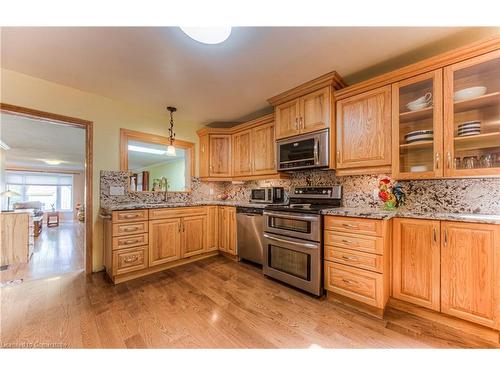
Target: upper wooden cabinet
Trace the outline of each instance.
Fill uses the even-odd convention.
[[[444,161],[442,147],[443,134],[442,123],[442,70],[440,69],[392,84],[392,137],[393,141],[392,172],[395,179],[416,178],[428,178],[441,177],[443,173],[443,167]]]
[[[300,134],[307,133],[330,127],[331,122],[330,117],[332,101],[331,98],[331,88],[328,86],[291,101],[278,105],[275,110],[276,135],[276,139],[284,138]]]
[[[442,222],[441,251],[441,312],[497,329],[500,329],[500,225],[477,224],[450,222]]]
[[[390,168],[391,160],[391,86],[386,86],[354,96],[337,101],[337,121],[336,125],[337,153],[336,167],[340,174],[344,174],[341,170],[349,170],[346,174],[385,172]]]
[[[393,288],[393,297],[438,311],[440,310],[440,221],[396,218],[393,224],[393,256],[392,260]]]
[[[275,107],[275,115],[276,139],[281,139],[300,134],[312,132],[330,127],[333,123],[332,112],[332,107],[333,103],[332,92],[346,86],[340,76],[335,72],[331,72],[278,95],[269,99],[268,102]]]
[[[231,135],[221,134],[209,134],[209,175],[215,177],[230,177],[232,172],[231,167]]]
[[[283,173],[276,173],[276,156],[274,115],[271,114],[239,125],[232,128],[206,128],[197,132],[200,138],[200,177],[210,180],[251,180],[265,177],[267,179],[288,177]]]
[[[444,147],[446,161],[444,168],[444,176],[449,177],[484,176],[500,175],[500,49],[449,66],[444,69]]]
[[[253,172],[253,163],[252,158],[254,154],[253,150],[252,135],[252,130],[245,130],[232,135],[232,147],[233,151],[232,156],[233,176],[240,176],[251,175]]]
[[[253,175],[267,175],[276,173],[276,156],[275,127],[273,122],[269,122],[269,123],[257,126],[252,131],[252,138],[253,144],[252,148],[253,170]]]

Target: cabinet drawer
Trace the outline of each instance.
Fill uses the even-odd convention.
[[[324,220],[324,230],[332,230],[352,233],[355,234],[359,234],[375,236],[382,236],[383,232],[383,221],[376,219],[350,218],[346,217],[342,217],[326,216]]]
[[[115,223],[126,222],[143,221],[148,220],[148,210],[128,210],[126,211],[114,211],[112,214],[112,222]]]
[[[123,223],[113,224],[113,228],[112,233],[113,237],[118,236],[130,235],[135,234],[144,233],[148,231],[148,221],[143,221],[145,222]]]
[[[144,233],[142,234],[128,236],[116,237],[113,238],[113,250],[116,250],[140,246],[148,244],[148,233]]]
[[[325,245],[344,248],[376,254],[383,255],[383,238],[379,237],[375,237],[354,235],[347,233],[336,232],[328,231],[324,231],[324,239]]]
[[[146,246],[120,250],[113,252],[113,275],[118,275],[139,270],[146,268],[148,263],[147,259],[148,255],[148,247]]]
[[[178,218],[188,216],[207,215],[207,206],[201,207],[192,207],[172,208],[150,209],[149,212],[149,216],[151,220],[156,219],[161,219]]]
[[[353,299],[366,304],[380,308],[383,308],[383,275],[376,273],[355,268],[335,263],[329,261],[325,261],[325,288],[336,293]]]
[[[381,273],[383,272],[383,256],[367,253],[345,249],[328,246],[325,246],[325,252],[324,256],[326,260],[332,261],[355,267],[364,269],[370,271]]]

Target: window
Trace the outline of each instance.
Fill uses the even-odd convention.
[[[17,192],[20,196],[11,198],[11,203],[31,201],[38,201],[42,203],[42,210],[50,210],[53,208],[62,211],[73,211],[73,176],[65,174],[44,173],[42,174],[38,173],[18,172],[6,172],[6,189]]]

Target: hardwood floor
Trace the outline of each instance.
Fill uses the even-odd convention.
[[[43,278],[55,275],[82,270],[84,267],[84,250],[85,224],[78,221],[73,222],[61,222],[58,227],[48,227],[44,225],[42,232],[39,237],[35,237],[34,250],[33,254],[29,262],[10,266],[5,270],[0,272],[0,279],[2,283],[22,279],[24,282],[28,280]]]
[[[238,263],[221,256],[217,256],[115,286],[110,285],[101,273],[86,277],[83,272],[73,273],[1,288],[1,346],[6,347],[139,348],[399,348],[460,347],[458,343],[429,337],[415,337],[386,328],[386,322],[357,312],[328,299],[318,299],[264,277],[258,269],[248,264]]]

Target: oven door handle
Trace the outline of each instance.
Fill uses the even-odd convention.
[[[285,243],[296,246],[300,246],[308,248],[314,249],[318,248],[318,245],[306,243],[301,243],[283,239],[279,238],[277,238],[266,233],[264,233],[263,236],[268,239],[279,242]]]
[[[281,214],[268,211],[264,211],[264,215],[268,216],[272,216],[281,218],[292,219],[298,219],[314,221],[318,221],[319,217],[315,216],[303,215],[295,215]]]

